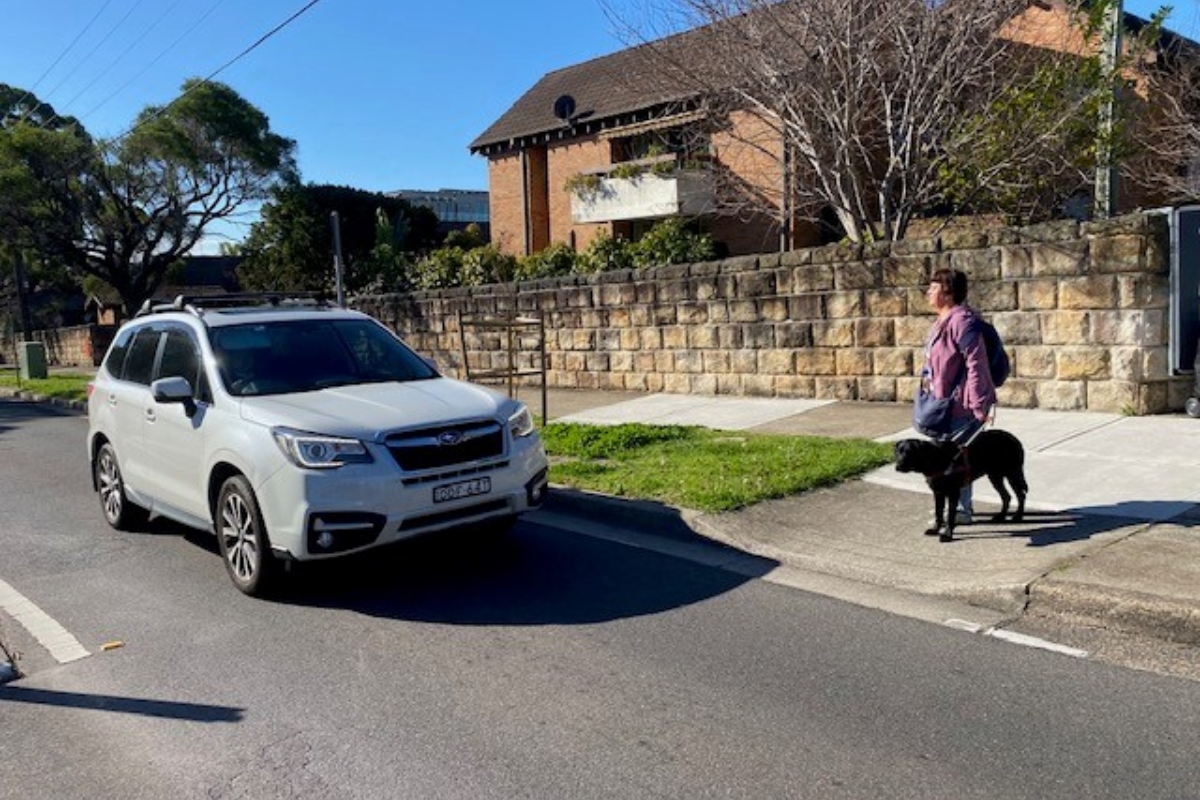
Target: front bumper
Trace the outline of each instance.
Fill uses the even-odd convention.
[[[542,504],[548,484],[548,463],[539,441],[517,447],[505,458],[429,475],[407,476],[389,458],[369,464],[350,465],[334,470],[306,470],[289,466],[277,472],[255,490],[275,555],[296,560],[320,559],[377,546],[431,532],[500,517],[516,515]],[[435,490],[459,484],[470,484],[470,491],[478,491],[486,478],[485,492],[434,502]]]

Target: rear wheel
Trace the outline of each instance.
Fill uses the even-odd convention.
[[[1185,409],[1188,415],[1194,418],[1200,418],[1200,398],[1194,397],[1189,397],[1185,405]]]
[[[226,480],[219,493],[216,516],[216,526],[219,548],[228,573],[235,586],[249,596],[263,596],[273,585],[279,565],[271,552],[269,540],[255,496],[247,480],[238,474]]]
[[[114,448],[108,442],[101,446],[93,465],[95,482],[104,516],[109,525],[115,529],[128,531],[137,529],[145,525],[148,518],[148,512],[128,499]]]

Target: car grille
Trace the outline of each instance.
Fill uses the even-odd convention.
[[[451,510],[409,518],[403,521],[399,527],[399,531],[408,531],[441,524],[452,522],[508,509],[510,504],[505,500],[494,500],[488,502]]]
[[[399,467],[406,472],[417,472],[450,467],[504,456],[503,426],[492,420],[484,420],[454,425],[450,425],[404,432],[388,437],[385,443]]]

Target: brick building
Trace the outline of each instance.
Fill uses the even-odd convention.
[[[839,227],[811,221],[829,218],[827,210],[808,208],[784,221],[783,144],[770,125],[751,112],[736,113],[719,125],[706,124],[693,87],[703,81],[673,84],[660,66],[667,60],[704,70],[704,62],[690,55],[705,51],[710,25],[547,73],[470,145],[471,152],[488,158],[492,241],[503,251],[521,257],[558,242],[582,251],[601,234],[636,239],[661,218],[680,215],[701,219],[725,256],[778,251],[833,242],[842,236]],[[1026,12],[1013,20],[1004,35],[1013,41],[1072,53],[1087,49],[1060,0],[1031,0]],[[755,196],[756,202],[742,204],[734,215],[727,198],[731,185]],[[1147,197],[1124,194],[1117,205],[1121,210],[1146,205]],[[1126,13],[1126,29],[1139,30],[1146,22]]]

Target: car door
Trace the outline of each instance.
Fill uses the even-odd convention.
[[[211,405],[211,396],[198,342],[190,329],[183,325],[170,324],[164,327],[163,340],[153,374],[153,380],[174,377],[184,377],[193,388],[192,403],[159,402],[151,396],[144,416],[143,451],[151,473],[149,477],[157,501],[155,510],[170,516],[190,518],[181,521],[207,524],[209,517],[207,509],[204,468],[206,423]]]
[[[146,325],[137,328],[130,343],[119,374],[108,384],[106,399],[109,424],[108,436],[117,454],[119,465],[127,488],[137,501],[147,505],[153,497],[153,486],[144,448],[144,418],[151,399],[149,385],[161,342],[162,332],[158,326]]]

